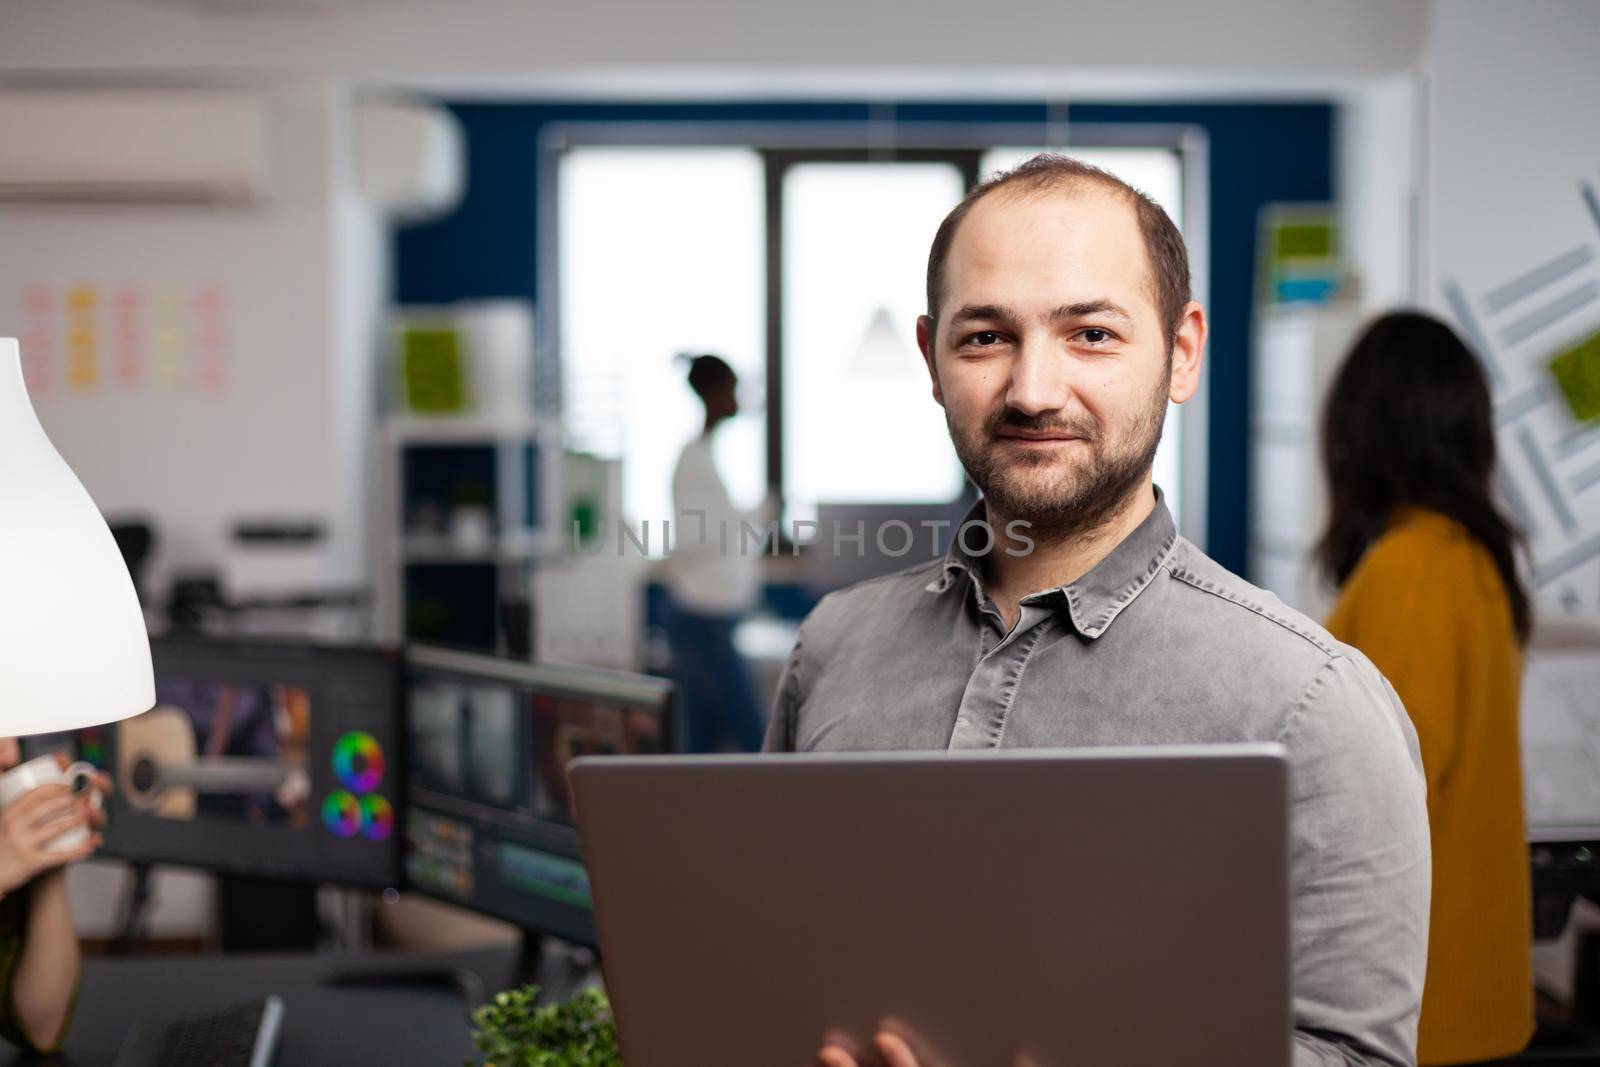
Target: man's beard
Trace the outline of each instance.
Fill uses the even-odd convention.
[[[1031,418],[1007,406],[990,415],[977,430],[960,432],[945,413],[951,438],[963,467],[1001,519],[1028,522],[1030,532],[1057,538],[1081,535],[1098,529],[1121,511],[1154,463],[1167,409],[1166,381],[1137,416],[1121,444],[1108,443],[1101,421],[1086,413],[1068,418]],[[1001,458],[996,434],[1003,428],[1039,433],[1062,432],[1082,439],[1089,457],[1063,460],[1059,455],[1022,452],[1013,458]],[[1030,485],[1016,475],[1032,469],[1051,470],[1057,475],[1043,488]]]

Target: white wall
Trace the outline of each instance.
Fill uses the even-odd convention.
[[[1575,489],[1584,472],[1600,469],[1600,433],[1573,439],[1575,426],[1563,403],[1537,390],[1550,380],[1545,363],[1563,346],[1600,328],[1600,295],[1519,342],[1506,336],[1517,321],[1566,296],[1600,285],[1600,221],[1580,197],[1580,181],[1600,190],[1600,126],[1593,104],[1600,96],[1600,66],[1593,57],[1600,40],[1600,6],[1586,0],[1541,0],[1511,5],[1488,0],[1449,0],[1436,5],[1424,66],[1428,157],[1426,165],[1427,213],[1422,247],[1426,302],[1455,322],[1473,327],[1498,374],[1494,395],[1505,416],[1499,440],[1504,463],[1533,534],[1532,548],[1541,595],[1590,612],[1600,611],[1600,482]],[[1489,296],[1499,288],[1569,254],[1589,261],[1500,311]],[[1458,285],[1465,316],[1445,296],[1450,284]],[[1563,559],[1585,561],[1557,575]],[[1547,493],[1541,468],[1555,486]]]
[[[155,938],[215,941],[221,932],[217,929],[215,880],[207,873],[177,868],[160,867],[152,869],[144,930]],[[123,932],[117,926],[119,903],[124,899],[133,878],[131,867],[118,859],[95,859],[68,867],[67,884],[76,928],[81,937],[111,939]]]
[[[339,150],[332,154],[329,247],[333,286],[327,295],[331,316],[331,352],[338,354],[329,365],[335,422],[331,432],[337,495],[331,506],[342,535],[334,544],[330,563],[333,573],[359,583],[375,582],[371,547],[373,507],[379,495],[373,489],[374,426],[381,402],[379,381],[385,362],[382,323],[393,298],[393,271],[388,223],[358,192],[355,124],[360,113],[350,92],[338,91],[330,137]]]
[[[1419,302],[1416,249],[1421,210],[1420,173],[1423,153],[1416,141],[1417,76],[1409,72],[1383,77],[1353,89],[1344,96],[1338,118],[1336,196],[1340,204],[1343,253],[1357,271],[1361,310],[1366,312]]]

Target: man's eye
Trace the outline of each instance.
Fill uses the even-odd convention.
[[[1087,328],[1082,331],[1080,335],[1086,342],[1092,344],[1100,344],[1112,339],[1112,335],[1106,330],[1099,328]]]
[[[983,347],[998,344],[1000,340],[1000,336],[997,332],[989,331],[983,331],[971,335],[968,339],[968,343]]]

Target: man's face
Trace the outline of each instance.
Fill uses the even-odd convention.
[[[958,456],[973,481],[1005,520],[1024,519],[1042,531],[1073,533],[1097,527],[1147,482],[1169,399],[1187,400],[1192,384],[1174,390],[1168,348],[1151,284],[1148,260],[1133,208],[1120,197],[1092,186],[1067,192],[1049,190],[1018,195],[1002,190],[979,201],[961,223],[948,257],[939,321],[920,320],[918,334]]]

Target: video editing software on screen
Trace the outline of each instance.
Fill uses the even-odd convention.
[[[671,735],[667,688],[645,678],[594,671],[556,671],[531,666],[521,676],[479,657],[414,653],[408,682],[410,762],[405,867],[408,884],[530,928],[590,943],[594,938],[589,884],[582,862],[566,765],[577,756],[591,754],[641,754],[665,751]]]
[[[398,879],[397,768],[400,669],[398,655],[374,649],[246,641],[158,638],[151,641],[157,684],[155,708],[132,719],[79,731],[73,739],[79,756],[107,770],[115,781],[106,834],[106,853],[137,861],[191,865],[238,873],[380,887],[394,885]]]

